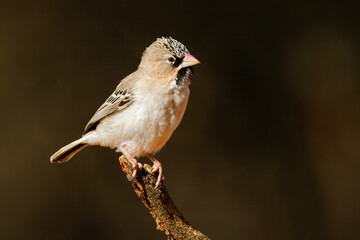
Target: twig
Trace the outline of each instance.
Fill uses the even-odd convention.
[[[168,240],[208,240],[211,239],[190,225],[188,221],[187,222],[176,207],[162,182],[157,189],[154,189],[157,178],[155,174],[151,172],[152,169],[150,165],[145,164],[143,168],[138,171],[137,176],[132,182],[135,193],[139,196],[143,203],[149,210],[157,225],[157,229],[163,231],[167,236]],[[119,159],[120,164],[124,173],[131,177],[132,170],[132,166],[128,160],[122,155]]]

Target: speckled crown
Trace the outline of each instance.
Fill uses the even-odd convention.
[[[188,49],[183,44],[176,40],[170,37],[161,37],[156,40],[155,44],[159,45],[166,48],[167,49],[174,55],[179,58],[183,58],[185,55],[185,53],[189,53]]]

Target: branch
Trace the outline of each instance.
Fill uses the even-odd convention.
[[[162,182],[156,190],[154,188],[157,178],[157,174],[152,173],[152,167],[146,164],[140,170],[139,168],[136,178],[132,180],[132,185],[136,194],[139,196],[143,203],[149,210],[157,225],[157,229],[163,231],[167,236],[168,240],[208,240],[211,239],[190,225],[188,221],[186,221],[173,202]],[[122,155],[119,159],[120,164],[124,173],[130,177],[132,172],[132,164]]]

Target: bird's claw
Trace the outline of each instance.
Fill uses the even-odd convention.
[[[163,176],[162,166],[160,162],[159,161],[155,161],[157,162],[154,162],[152,173],[158,172],[158,176],[157,181],[156,181],[154,190],[158,188],[160,184],[161,180],[164,180],[164,174]]]
[[[129,181],[133,181],[135,178],[137,174],[138,169],[141,169],[143,167],[141,163],[136,163],[138,164],[134,164],[132,168],[132,172],[133,171],[130,178],[127,174],[127,178]]]
[[[131,175],[131,176],[130,178],[127,174],[127,176],[128,181],[133,181],[137,174],[137,169],[133,169],[133,171]]]

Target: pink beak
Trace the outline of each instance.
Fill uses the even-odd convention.
[[[196,65],[200,63],[197,59],[190,54],[188,53],[186,53],[184,58],[181,64],[180,63],[181,68],[183,68]]]

